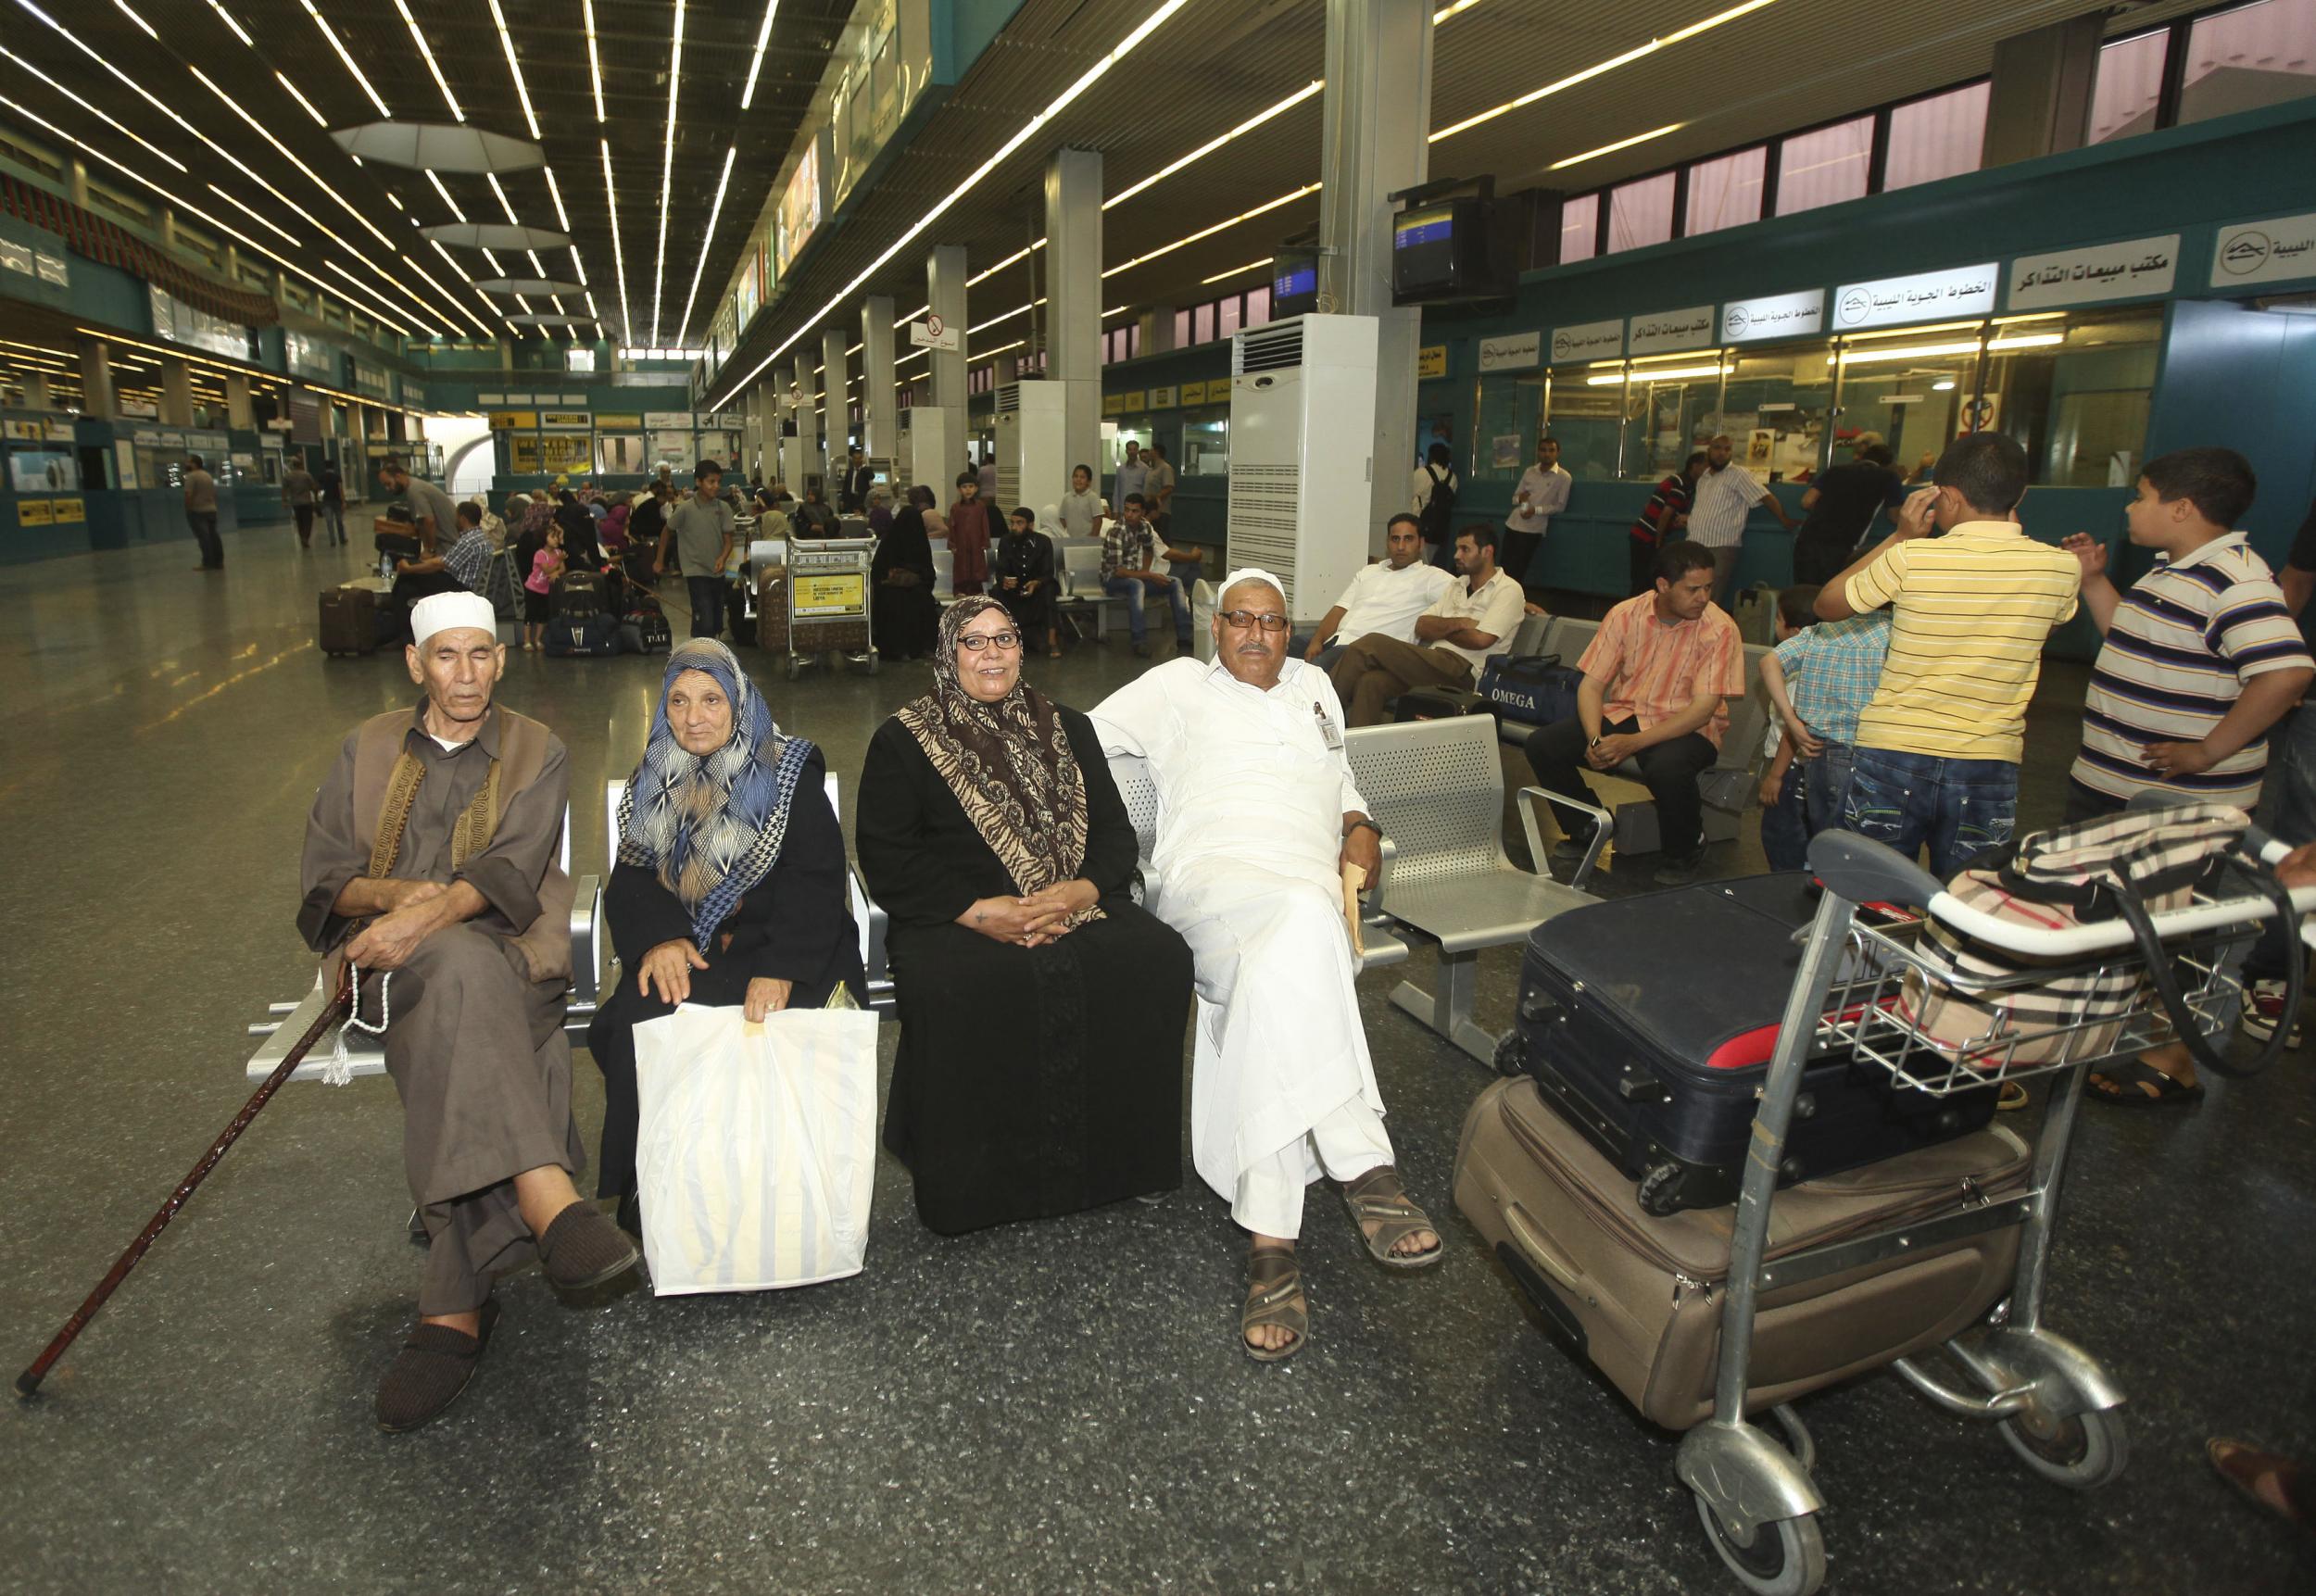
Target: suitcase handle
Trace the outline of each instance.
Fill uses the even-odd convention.
[[[1564,1288],[1590,1301],[1593,1296],[1582,1286],[1582,1272],[1559,1253],[1520,1205],[1515,1201],[1504,1210],[1507,1227],[1523,1254],[1541,1268]]]

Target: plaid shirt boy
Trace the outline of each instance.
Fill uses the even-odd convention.
[[[1154,570],[1157,566],[1156,553],[1157,546],[1153,530],[1146,521],[1139,528],[1129,527],[1122,519],[1108,523],[1103,530],[1100,574],[1104,583],[1112,580],[1119,570]]]
[[[1786,691],[1797,715],[1821,740],[1844,745],[1856,744],[1859,715],[1879,686],[1889,645],[1892,613],[1886,607],[1838,622],[1819,622],[1776,646],[1776,655],[1786,678]]]

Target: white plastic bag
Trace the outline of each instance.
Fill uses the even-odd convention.
[[[638,1024],[636,1034],[640,1113],[637,1162],[644,1245],[656,1295],[755,1290],[812,1284],[855,1274],[862,1268],[873,1185],[877,1096],[875,1013],[859,1010],[787,1010],[750,1024],[740,1007],[680,1006],[673,1014]]]

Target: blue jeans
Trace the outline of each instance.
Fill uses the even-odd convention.
[[[1763,809],[1760,823],[1760,842],[1769,868],[1777,872],[1797,871],[1806,866],[1806,844],[1810,835],[1806,813],[1806,773],[1812,761],[1794,760],[1787,766],[1776,801]]]
[[[1103,590],[1108,597],[1125,597],[1128,602],[1129,628],[1132,640],[1137,646],[1145,643],[1147,638],[1146,589],[1153,588],[1165,594],[1173,607],[1177,642],[1184,648],[1189,647],[1191,632],[1191,618],[1189,590],[1180,580],[1169,579],[1162,584],[1150,584],[1139,578],[1114,576],[1104,582]]]
[[[1857,751],[1854,746],[1824,740],[1819,755],[1805,763],[1805,802],[1807,835],[1812,837],[1825,830],[1842,827]]]
[[[724,584],[718,576],[686,576],[686,586],[692,612],[690,637],[719,637],[723,632]]]
[[[1982,851],[2010,841],[2014,829],[2019,767],[2007,760],[1956,759],[1861,747],[1855,753],[1844,818],[1844,828],[1887,845],[1913,861],[1926,842],[1930,850],[1929,871],[1942,881],[1949,880]]]

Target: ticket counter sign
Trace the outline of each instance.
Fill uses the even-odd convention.
[[[2012,310],[2042,308],[2171,293],[2175,281],[2180,235],[2175,233],[2020,258],[2009,262],[2007,305]]]
[[[2316,278],[2316,212],[2224,226],[2219,231],[2211,270],[2212,286],[2224,289],[2232,284]]]
[[[1995,309],[1995,294],[2002,273],[1994,262],[1843,286],[1833,295],[1836,332],[1988,316]]]
[[[535,431],[538,424],[538,411],[508,409],[489,411],[487,421],[489,429],[493,431]]]
[[[1150,408],[1154,409],[1167,409],[1176,408],[1177,404],[1177,388],[1173,385],[1160,385],[1150,388]]]
[[[1204,403],[1227,401],[1229,392],[1227,380],[1214,382],[1194,382],[1178,384],[1177,392],[1178,402],[1184,408]]]
[[[84,523],[85,518],[84,499],[76,496],[49,499],[52,523],[59,525]]]
[[[20,524],[27,526],[45,526],[53,523],[52,501],[45,498],[22,498],[18,501],[18,517]]]
[[[564,430],[585,429],[592,424],[591,413],[585,410],[546,410],[539,413],[539,424],[542,428]]]
[[[1419,379],[1431,379],[1444,377],[1447,373],[1447,345],[1425,346],[1418,350],[1416,374]]]
[[[857,572],[827,574],[795,574],[790,578],[793,584],[791,614],[798,618],[841,618],[864,617],[867,612],[866,575]]]

